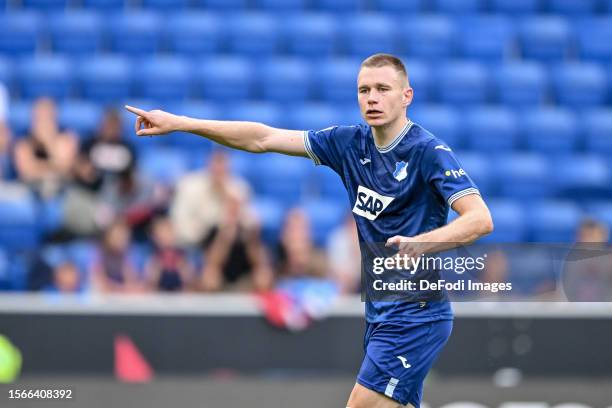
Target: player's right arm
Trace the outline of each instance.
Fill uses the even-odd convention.
[[[135,129],[137,136],[149,136],[165,134],[176,131],[189,132],[209,139],[215,142],[229,147],[254,153],[275,152],[296,156],[307,156],[304,144],[304,131],[279,129],[255,122],[224,121],[196,119],[184,116],[180,116],[159,110],[147,111],[126,105],[127,110],[137,115]]]

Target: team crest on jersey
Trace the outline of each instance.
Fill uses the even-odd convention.
[[[358,188],[356,201],[352,211],[356,214],[366,218],[367,219],[372,221],[376,219],[380,214],[394,199],[394,197],[383,196],[374,191],[360,185]]]
[[[401,181],[407,177],[407,169],[408,163],[403,161],[401,161],[395,163],[395,170],[393,173],[394,178],[399,181]]]

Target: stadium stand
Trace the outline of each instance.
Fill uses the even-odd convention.
[[[11,98],[6,120],[12,132],[12,146],[31,129],[31,103],[40,96],[50,96],[58,102],[60,128],[73,130],[83,142],[97,131],[105,108],[130,104],[148,109],[160,108],[184,115],[211,119],[260,121],[270,125],[303,130],[360,123],[355,80],[362,57],[385,50],[400,55],[407,67],[415,98],[408,115],[450,145],[491,206],[496,229],[487,242],[572,242],[581,217],[590,216],[612,225],[612,12],[610,0],[193,0],[42,0],[0,1],[0,82],[8,88]],[[340,178],[328,169],[311,165],[307,160],[272,155],[260,156],[231,152],[231,171],[246,178],[253,190],[253,206],[262,225],[262,236],[271,247],[276,243],[287,209],[302,203],[312,223],[315,242],[324,246],[327,235],[350,209]],[[2,264],[2,257],[38,248],[64,221],[62,196],[48,202],[18,187],[0,191],[0,288],[24,288],[25,263],[21,256],[11,265]],[[122,112],[123,137],[136,149],[138,173],[153,179],[169,193],[179,177],[206,164],[214,144],[196,136],[183,134],[154,138],[133,138],[133,114]],[[82,272],[91,261],[91,242],[80,239],[49,251],[77,261]],[[16,184],[14,169],[2,173],[3,183]],[[13,157],[9,157],[8,168],[14,167]]]

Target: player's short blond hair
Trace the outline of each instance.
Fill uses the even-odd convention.
[[[389,54],[382,53],[378,53],[371,56],[365,59],[361,64],[361,68],[368,67],[373,67],[377,68],[379,67],[390,66],[394,68],[406,82],[408,84],[409,84],[407,71],[405,66],[401,60],[397,57],[393,55]]]

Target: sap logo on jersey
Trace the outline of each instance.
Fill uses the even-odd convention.
[[[394,197],[389,197],[381,195],[367,188],[360,185],[358,188],[356,201],[353,210],[354,213],[373,221],[377,218],[380,213],[394,200]]]

